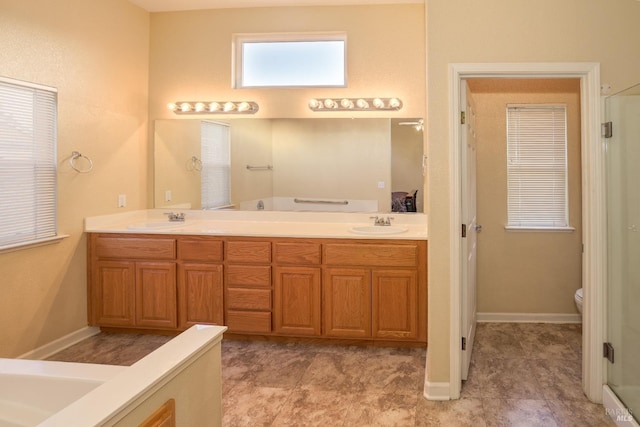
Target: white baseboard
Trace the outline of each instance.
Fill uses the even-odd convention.
[[[18,357],[20,359],[42,360],[70,346],[99,333],[100,329],[96,327],[91,327],[87,326],[40,347],[30,351]]]
[[[439,401],[450,400],[450,382],[430,382],[425,380],[424,397],[428,400]]]
[[[582,316],[578,314],[550,313],[477,313],[477,322],[498,322],[521,323],[582,323]]]
[[[604,384],[603,389],[603,404],[608,415],[614,421],[618,427],[639,427],[639,424],[635,420],[630,411],[622,403],[608,386]]]

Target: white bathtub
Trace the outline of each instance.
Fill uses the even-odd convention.
[[[217,426],[221,424],[220,340],[226,327],[195,325],[136,363],[128,367],[91,364],[13,359],[0,359],[0,427],[25,427],[29,426],[56,427],[125,426],[138,425],[152,414],[157,408],[170,399],[175,400],[176,425],[204,425]]]
[[[0,427],[29,426],[35,426],[123,371],[127,367],[88,364],[12,359],[0,359]]]

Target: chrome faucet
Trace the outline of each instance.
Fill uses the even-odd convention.
[[[164,214],[167,215],[170,222],[184,222],[185,220],[185,214],[183,213],[176,213],[170,212]]]
[[[395,218],[391,217],[389,217],[383,218],[385,217],[374,216],[376,217],[371,217],[369,218],[374,220],[374,226],[390,226],[391,224],[391,220]]]

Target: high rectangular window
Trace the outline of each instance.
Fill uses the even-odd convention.
[[[56,156],[57,134],[57,91],[53,88],[0,77],[0,212],[0,250],[51,240],[57,235],[56,212]]]
[[[319,34],[256,34],[234,35],[234,48],[234,88],[251,87],[346,87],[346,33]]]
[[[568,221],[567,147],[566,105],[507,105],[507,215],[508,219],[507,228],[518,229],[570,229]]]

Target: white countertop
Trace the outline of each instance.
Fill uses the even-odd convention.
[[[427,215],[420,213],[341,213],[220,210],[216,211],[148,209],[101,216],[89,217],[85,219],[85,232],[179,235],[203,235],[269,237],[380,239],[427,240]],[[376,234],[363,234],[354,232],[353,228],[373,226],[373,216],[394,218],[391,221],[393,227],[377,226],[373,230]],[[167,216],[167,212],[185,213],[185,222],[169,222]]]

